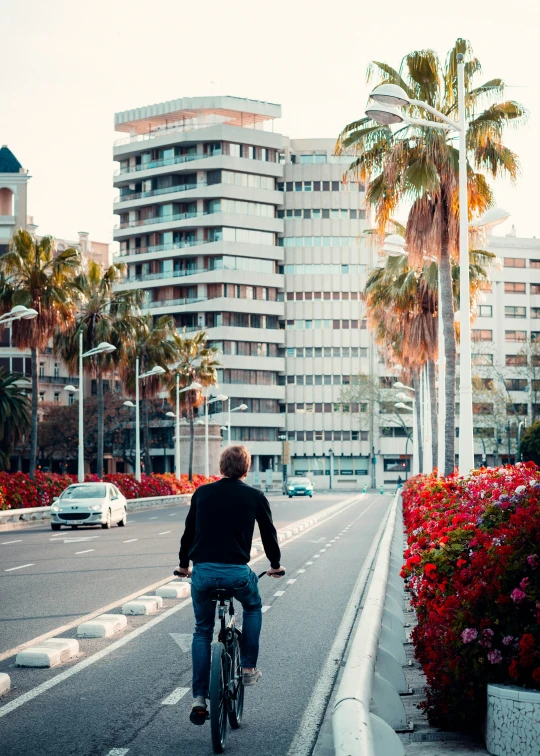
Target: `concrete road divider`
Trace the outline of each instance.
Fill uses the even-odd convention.
[[[10,676],[5,673],[0,673],[0,696],[7,694],[11,688],[11,683]]]
[[[66,638],[51,638],[25,650],[17,654],[15,664],[18,666],[47,668],[57,666],[75,656],[79,653],[79,645],[77,640]]]
[[[188,583],[178,582],[172,582],[160,587],[156,591],[156,595],[164,599],[172,599],[185,598],[190,596],[190,586]]]
[[[139,596],[139,597],[122,605],[122,613],[125,615],[146,615],[154,613],[163,606],[163,600],[161,596]]]
[[[103,638],[110,637],[119,632],[127,626],[127,619],[125,615],[121,614],[103,614],[90,621],[85,622],[78,626],[77,631],[78,638]]]

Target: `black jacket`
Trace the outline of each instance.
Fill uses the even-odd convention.
[[[263,493],[249,486],[238,479],[223,478],[218,481],[200,487],[194,492],[180,544],[179,561],[180,567],[188,568],[190,559],[195,564],[205,562],[232,564],[247,564],[249,561],[255,522],[258,523],[264,549],[272,568],[279,568],[281,554],[268,500]]]

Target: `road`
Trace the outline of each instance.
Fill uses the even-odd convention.
[[[16,669],[12,657],[0,663],[0,672],[9,672],[15,688],[0,703],[0,741],[3,753],[13,756],[64,756],[200,756],[212,753],[208,725],[198,729],[189,723],[191,663],[188,643],[193,623],[191,601],[170,601],[152,618],[129,618],[129,629],[117,639],[80,641],[82,657],[53,670]],[[244,725],[239,731],[229,732],[228,751],[245,756],[286,756],[314,690],[367,551],[390,501],[389,497],[370,495],[358,498],[332,517],[284,542],[282,560],[288,571],[284,580],[261,579],[260,588],[265,609],[259,665],[265,675],[257,687],[246,691]],[[0,550],[19,546],[19,552],[7,557],[1,552],[1,602],[8,609],[10,642],[21,643],[33,632],[44,632],[167,576],[175,557],[185,511],[164,509],[135,515],[125,530],[97,531],[95,541],[57,544],[49,540],[52,531],[12,532],[0,541],[22,540],[19,544],[0,545]],[[308,500],[273,498],[271,503],[277,528],[350,497],[344,494],[327,494]],[[26,561],[36,563],[29,573],[3,571]],[[252,568],[261,571],[268,565],[264,556]],[[32,596],[41,596],[36,610],[32,612]],[[15,606],[5,605],[6,590]],[[76,555],[93,547],[96,551]],[[76,637],[73,629],[65,637]],[[5,588],[11,580],[17,586]]]

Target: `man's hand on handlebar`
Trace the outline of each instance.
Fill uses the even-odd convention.
[[[285,575],[286,571],[285,567],[283,566],[278,567],[280,568],[270,568],[267,572],[266,574],[271,577],[278,578],[279,578]]]
[[[179,577],[186,578],[191,577],[192,571],[190,567],[184,568],[179,566],[179,567],[174,570],[174,574]]]

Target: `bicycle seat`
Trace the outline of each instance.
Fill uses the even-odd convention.
[[[215,589],[211,589],[210,593],[210,597],[212,601],[222,601],[228,600],[233,598],[233,588],[216,588]]]

